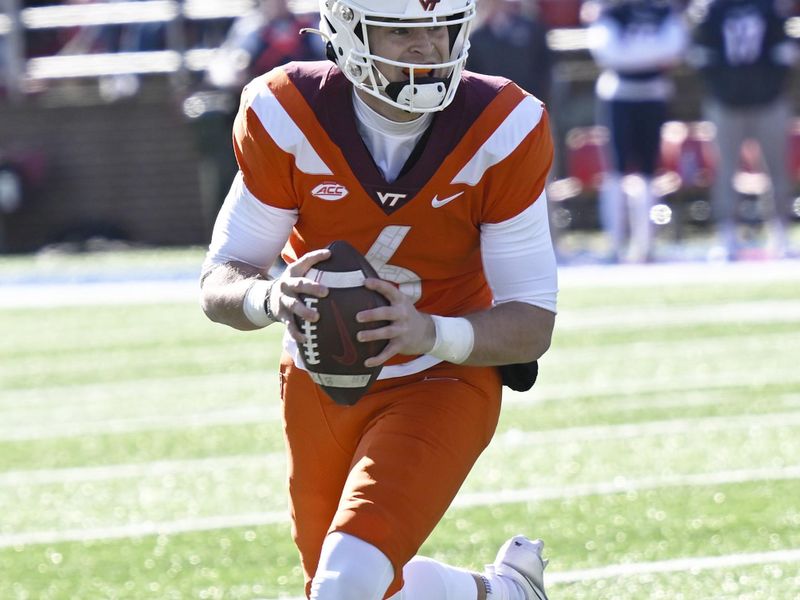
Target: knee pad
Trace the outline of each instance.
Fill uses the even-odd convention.
[[[326,537],[323,546],[318,569],[311,583],[311,600],[381,600],[394,577],[394,570],[388,558],[374,546],[351,535],[335,532]]]

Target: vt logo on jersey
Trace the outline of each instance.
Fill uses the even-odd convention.
[[[349,193],[347,188],[335,182],[323,182],[316,186],[311,192],[312,195],[326,201],[337,201],[346,197]]]
[[[387,215],[391,214],[404,206],[414,198],[418,191],[418,188],[406,186],[394,186],[387,188],[385,183],[379,186],[366,184],[365,189],[375,204]]]
[[[388,192],[383,192],[377,191],[377,195],[382,205],[390,207],[394,207],[398,201],[404,201],[409,194],[396,193]]]

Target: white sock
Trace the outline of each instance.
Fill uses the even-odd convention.
[[[392,597],[388,600],[477,600],[477,586],[473,573],[466,570],[450,566],[428,558],[417,556],[407,563],[403,570],[404,588]]]
[[[323,544],[318,568],[313,578],[310,596],[312,600],[381,600],[394,577],[394,570],[388,558],[376,547],[354,536],[339,532],[334,532],[325,537]]]
[[[599,198],[600,218],[604,230],[609,239],[613,253],[618,256],[621,254],[624,243],[626,226],[625,211],[625,196],[623,192],[621,175],[616,173],[608,173],[604,178],[600,188]]]
[[[654,202],[654,196],[652,192],[651,183],[647,178],[638,177],[630,179],[634,182],[631,186],[633,193],[629,195],[630,244],[633,258],[636,262],[648,259],[652,249],[653,228],[650,217],[650,212]]]

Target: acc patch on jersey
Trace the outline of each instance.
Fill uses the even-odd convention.
[[[363,365],[365,360],[380,353],[389,341],[360,342],[356,338],[358,331],[386,326],[388,322],[358,323],[355,318],[356,314],[364,310],[388,305],[388,300],[379,293],[362,286],[366,277],[379,277],[374,269],[360,252],[347,242],[335,241],[328,246],[331,252],[330,258],[315,265],[305,276],[327,286],[330,294],[323,298],[307,295],[301,295],[302,302],[318,311],[319,319],[314,323],[296,318],[297,325],[306,337],[306,342],[299,347],[304,365],[312,378],[334,402],[344,405],[353,405],[364,395],[380,373],[382,366],[368,368]]]

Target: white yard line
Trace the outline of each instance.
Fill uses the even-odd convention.
[[[792,563],[800,562],[800,549],[778,551],[734,554],[706,557],[687,557],[661,561],[621,564],[589,569],[560,572],[546,573],[546,584],[558,584],[633,576],[647,574],[682,572],[691,573],[706,570],[725,570],[738,567],[767,564]]]
[[[706,263],[673,263],[649,265],[565,266],[558,269],[561,289],[593,287],[636,287],[685,284],[715,284],[796,281],[800,278],[800,260],[744,262],[726,264]],[[0,284],[0,309],[35,307],[44,308],[59,306],[94,305],[171,302],[198,302],[199,283],[192,279],[123,281],[52,284]]]
[[[183,430],[194,427],[205,427],[231,425],[240,425],[275,421],[277,415],[265,405],[256,405],[217,410],[198,414],[152,415],[113,419],[101,418],[89,421],[42,422],[25,426],[18,425],[4,429],[0,425],[0,441],[23,441],[79,437],[89,435],[108,435],[163,430]]]
[[[146,522],[92,529],[71,529],[60,531],[42,531],[0,535],[0,548],[20,547],[30,545],[125,539],[156,535],[168,535],[233,528],[253,527],[288,523],[288,514],[282,510],[274,512],[252,513],[181,519],[165,522]]]
[[[273,422],[279,418],[277,411],[266,405],[254,405],[197,414],[153,415],[114,419],[102,419],[53,423],[37,423],[26,426],[17,424],[6,429],[0,428],[0,441],[23,441],[78,437],[88,435],[100,435],[189,428]],[[672,435],[702,429],[706,431],[717,431],[766,427],[794,427],[800,425],[800,412],[796,411],[755,415],[702,417],[689,419],[673,419],[640,423],[563,428],[530,432],[511,430],[495,437],[497,443],[524,444],[549,443],[565,439],[578,441],[603,439],[615,437],[636,437],[658,435]]]
[[[458,494],[451,509],[470,508],[503,504],[555,500],[598,495],[616,494],[673,487],[736,484],[759,481],[800,479],[800,464],[779,468],[745,469],[683,475],[673,475],[636,479],[616,478],[611,481],[588,484],[578,484],[547,488],[512,490]],[[288,523],[288,515],[282,511],[181,519],[172,521],[136,523],[109,527],[25,532],[0,535],[0,548],[19,547],[29,545],[65,543],[128,538],[155,535],[168,535],[220,529],[264,526]]]
[[[625,424],[572,427],[535,431],[508,430],[495,436],[491,447],[510,447],[547,445],[564,441],[578,442],[676,435],[700,431],[711,432],[776,428],[791,428],[800,426],[800,410],[756,415],[719,416],[664,420]],[[81,467],[62,469],[41,469],[0,472],[0,484],[13,485],[27,483],[43,484],[131,477],[141,477],[161,473],[224,468],[228,465],[241,466],[249,462],[258,463],[267,463],[284,460],[281,452],[266,454],[254,454],[229,457],[155,461],[144,463],[133,463],[94,467]],[[178,418],[184,427],[196,424],[186,417],[168,417],[168,423]],[[0,439],[5,439],[4,434],[10,436],[14,432],[0,432]],[[28,434],[24,431],[19,434],[23,436]],[[33,439],[28,436],[19,439]]]
[[[55,307],[166,303],[181,302],[199,302],[199,285],[197,281],[178,280],[174,281],[150,281],[143,281],[39,284],[22,284],[0,285],[0,309],[25,308],[51,308]]]
[[[656,374],[650,377],[639,379],[627,379],[620,381],[612,379],[591,383],[562,381],[557,384],[537,383],[530,392],[516,392],[504,390],[503,401],[507,403],[537,404],[547,401],[575,399],[573,398],[621,396],[689,391],[699,391],[709,389],[726,389],[750,386],[756,384],[782,383],[800,383],[800,372],[787,372],[784,368],[760,367],[749,370],[739,369],[735,371],[691,372],[683,373],[680,378],[671,375],[663,376]]]
[[[754,430],[766,428],[800,427],[800,411],[789,411],[757,415],[749,414],[733,416],[720,416],[654,421],[627,424],[587,426],[537,431],[524,431],[512,429],[495,436],[492,444],[507,446],[548,445],[566,442],[581,442],[688,434],[695,435],[700,431],[704,435],[711,432],[739,430]]]
[[[121,479],[136,479],[160,477],[178,474],[197,474],[205,471],[216,472],[234,469],[251,469],[262,465],[266,468],[273,468],[286,462],[285,452],[272,452],[274,453],[239,455],[193,459],[162,460],[140,463],[115,464],[100,466],[23,470],[0,472],[0,487],[5,486],[9,488],[24,485],[28,486],[94,482],[102,482]]]
[[[706,431],[723,431],[772,427],[795,427],[800,425],[800,411],[788,411],[758,415],[717,416],[686,419],[676,419],[629,424],[588,426],[528,432],[510,430],[496,436],[494,443],[512,445],[525,445],[548,444],[565,439],[580,441],[665,435],[671,435],[700,430]],[[38,440],[54,437],[72,437],[95,434],[99,435],[216,425],[240,424],[271,421],[263,407],[257,406],[233,410],[218,411],[192,416],[173,415],[162,417],[144,417],[128,419],[94,421],[86,423],[77,422],[28,427],[17,427],[4,431],[0,428],[0,440],[11,441]]]
[[[624,307],[609,309],[585,309],[562,311],[557,318],[557,330],[595,330],[599,328],[608,328],[619,329],[647,327],[662,327],[666,325],[688,326],[733,323],[765,323],[788,322],[795,323],[800,321],[800,300],[773,300],[769,301],[749,301],[689,306],[649,307]]]
[[[725,263],[674,263],[639,265],[606,265],[568,266],[559,268],[559,281],[562,288],[609,287],[637,287],[688,284],[703,284],[750,283],[786,281],[797,282],[800,278],[800,260],[787,260],[785,261],[761,261]]]
[[[119,388],[135,388],[137,392],[128,392],[135,396],[143,392],[140,390],[161,392],[165,387],[176,386],[191,390],[190,385],[202,390],[217,386],[227,389],[245,379],[246,384],[256,386],[277,381],[277,370],[269,370],[265,366],[265,370],[240,373],[219,372],[215,373],[122,379],[111,381],[86,383],[82,384],[44,385],[33,388],[6,390],[0,396],[0,409],[7,406],[13,407],[22,406],[47,406],[54,403],[63,406],[73,403],[77,406],[84,406],[87,401],[108,403],[107,396]]]
[[[675,487],[738,484],[759,481],[779,481],[800,479],[800,465],[752,469],[742,469],[693,474],[669,475],[633,479],[620,476],[611,481],[513,490],[494,490],[490,492],[478,492],[461,494],[455,498],[452,507],[456,509],[505,504],[569,499],[588,496],[617,494]]]

